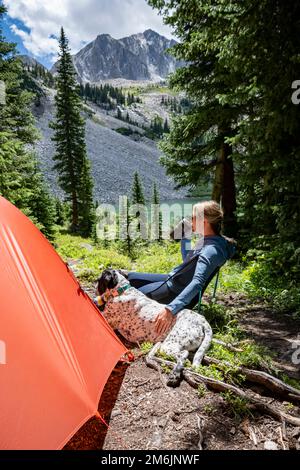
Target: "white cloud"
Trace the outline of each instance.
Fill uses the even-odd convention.
[[[33,34],[24,31],[19,28],[14,24],[11,26],[11,30],[22,39],[23,44],[25,48],[29,51],[35,56],[39,57],[50,54],[56,54],[57,50],[57,42],[54,38],[46,37],[33,37]]]
[[[22,40],[27,50],[36,57],[41,57],[49,55],[56,55],[57,49],[57,42],[55,38],[59,35],[60,27],[63,26],[69,39],[72,52],[76,53],[81,49],[84,43],[94,40],[98,34],[107,33],[116,38],[120,38],[132,34],[143,31],[150,28],[168,37],[172,37],[171,31],[163,22],[161,17],[147,4],[146,0],[51,0],[44,2],[37,0],[5,0],[9,16],[13,19],[22,21],[29,32],[23,30],[12,24],[11,28]]]

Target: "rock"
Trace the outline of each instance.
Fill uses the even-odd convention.
[[[267,450],[278,450],[278,445],[273,441],[269,441],[269,440],[264,442],[264,449]]]
[[[113,418],[122,414],[121,410],[117,409],[113,410],[112,410],[111,414],[111,418]]]
[[[84,248],[88,250],[89,251],[93,251],[94,247],[93,249],[93,246],[87,243],[81,243],[80,246],[82,248]]]
[[[86,121],[86,139],[88,154],[91,163],[94,182],[94,195],[96,200],[102,203],[119,203],[119,195],[127,195],[132,184],[133,172],[138,171],[143,182],[146,193],[150,195],[155,181],[160,193],[161,201],[172,201],[178,198],[183,198],[186,194],[185,190],[174,190],[173,182],[159,162],[160,152],[155,141],[147,140],[147,144],[142,142],[136,142],[131,139],[116,132],[110,128],[111,124],[104,127],[88,117]],[[52,192],[56,196],[62,198],[63,194],[57,183],[57,173],[53,168],[54,163],[52,159],[55,153],[54,142],[50,139],[53,135],[53,130],[49,128],[49,122],[53,120],[55,111],[54,102],[54,92],[50,91],[42,99],[44,110],[41,116],[36,114],[36,123],[41,135],[41,140],[37,141],[34,147],[40,166]],[[102,117],[104,112],[98,108],[97,116]],[[118,120],[109,115],[109,121],[114,122]],[[123,124],[117,123],[120,128]],[[156,113],[160,113],[158,107]]]
[[[174,412],[171,416],[172,421],[177,422],[181,421],[180,420],[180,417],[178,413]]]

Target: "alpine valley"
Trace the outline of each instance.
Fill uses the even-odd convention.
[[[86,139],[89,158],[91,162],[94,182],[95,201],[118,203],[119,195],[129,195],[134,172],[138,172],[145,188],[146,195],[150,197],[154,182],[156,183],[162,200],[172,200],[186,195],[186,191],[174,189],[174,182],[166,174],[159,161],[161,153],[157,144],[163,133],[170,128],[172,115],[183,112],[187,104],[185,98],[176,94],[168,88],[168,76],[181,65],[167,50],[177,43],[168,39],[149,29],[144,32],[117,40],[106,34],[102,34],[72,57],[81,91],[86,128]],[[54,144],[51,139],[53,133],[49,126],[54,117],[55,77],[57,73],[58,63],[54,64],[50,71],[33,58],[24,55],[20,57],[24,65],[25,85],[36,97],[33,110],[40,133],[40,138],[34,148],[44,174],[53,193],[60,196],[61,192],[57,183],[57,175],[53,168]]]

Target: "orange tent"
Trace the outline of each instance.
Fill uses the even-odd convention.
[[[88,297],[81,289],[75,278],[47,240],[28,218],[5,199],[0,196],[0,395],[0,449],[60,449],[89,418],[96,414],[101,393],[112,370],[126,350]]]

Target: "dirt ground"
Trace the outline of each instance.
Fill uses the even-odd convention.
[[[173,389],[165,386],[165,375],[147,367],[142,356],[138,358],[130,365],[119,363],[112,373],[102,395],[98,410],[108,424],[108,428],[96,418],[91,419],[82,427],[65,447],[65,449],[116,450],[199,450],[199,441],[201,441],[203,450],[249,450],[273,448],[282,449],[300,449],[300,427],[286,426],[270,417],[254,411],[246,418],[235,417],[222,395],[208,391],[200,398],[197,391],[183,381],[179,388]],[[262,304],[251,304],[241,296],[224,296],[220,301],[229,306],[238,304],[240,312],[240,324],[249,338],[254,339],[258,344],[265,345],[276,354],[276,365],[288,375],[300,379],[299,366],[292,364],[291,357],[293,352],[292,345],[300,331],[300,322],[287,315],[278,315]],[[267,397],[268,402],[300,418],[300,409]],[[137,357],[140,351],[132,349]]]

